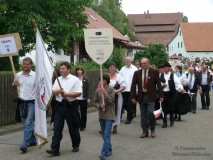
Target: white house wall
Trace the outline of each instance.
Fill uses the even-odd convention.
[[[180,54],[185,57],[191,58],[195,58],[197,57],[202,58],[206,57],[207,58],[213,57],[213,52],[187,52],[185,49],[184,41],[182,35],[181,29],[179,28],[178,34],[176,36],[168,46],[168,52],[169,56],[176,54],[178,56]],[[179,44],[179,49],[178,46],[178,42]],[[182,42],[182,47],[181,45]],[[180,33],[181,31],[181,35]]]
[[[48,51],[49,56],[53,59],[53,64],[55,65],[57,62],[66,61],[70,62],[70,56],[64,55],[64,53],[62,52],[59,54],[54,53],[50,51],[49,53]],[[35,64],[35,56],[36,52],[34,49],[33,51],[29,53],[25,53],[27,54],[23,57],[20,57],[20,61],[23,61],[21,60],[27,57],[30,57],[33,61]],[[74,62],[76,62],[76,56],[74,56]]]
[[[178,56],[180,54],[185,57],[187,57],[187,52],[186,52],[184,43],[181,30],[180,27],[178,33],[176,36],[168,46],[168,52],[169,56],[176,54]],[[179,43],[179,48],[178,46]]]
[[[203,57],[209,58],[213,57],[213,52],[188,52],[188,57],[191,58],[197,58],[195,57],[205,58]]]

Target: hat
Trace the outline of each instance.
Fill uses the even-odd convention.
[[[163,66],[166,67],[171,67],[170,63],[168,62],[166,62],[166,64],[165,62]]]

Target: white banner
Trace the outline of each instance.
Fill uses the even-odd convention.
[[[36,135],[38,139],[38,143],[39,147],[41,147],[47,143],[47,132],[46,113],[46,108],[48,105],[50,101],[52,93],[52,77],[54,69],[54,68],[51,63],[47,52],[44,46],[43,41],[38,29],[37,28],[36,37],[36,77],[35,81],[36,87],[35,109],[35,135]]]

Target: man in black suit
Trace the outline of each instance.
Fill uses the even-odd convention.
[[[198,88],[201,89],[200,84],[199,78],[198,77],[195,73],[195,69],[192,67],[189,68],[189,73],[186,74],[186,75],[188,79],[188,89],[190,93],[189,92],[190,100],[190,104],[189,102],[190,108],[190,110],[194,113],[196,113],[197,100],[196,102]]]
[[[202,71],[198,73],[199,80],[201,84],[202,91],[200,91],[201,98],[202,108],[203,109],[204,109],[208,110],[210,105],[210,98],[209,93],[211,86],[212,76],[211,76],[209,71],[207,71],[207,67],[208,68],[206,64],[202,64]]]

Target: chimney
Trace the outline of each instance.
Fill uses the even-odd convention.
[[[150,18],[149,10],[147,10],[147,14],[146,17],[148,21]]]

